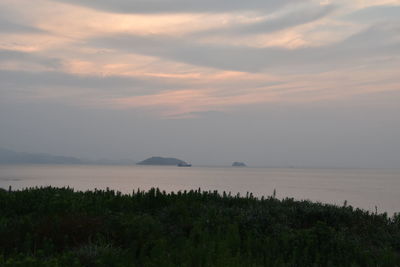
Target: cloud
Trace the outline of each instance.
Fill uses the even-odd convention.
[[[337,66],[350,65],[376,57],[394,55],[400,51],[399,41],[394,38],[398,35],[399,29],[390,25],[377,25],[358,33],[338,43],[317,47],[309,47],[294,49],[287,49],[275,47],[268,47],[262,48],[243,46],[208,44],[202,44],[191,39],[165,36],[141,36],[125,34],[120,34],[107,37],[100,37],[87,41],[91,45],[101,48],[113,49],[130,53],[138,53],[195,65],[227,70],[254,72],[286,68],[290,70],[301,68],[308,68],[318,71],[329,69]]]
[[[30,26],[12,22],[3,18],[0,18],[0,33],[44,33],[44,31],[40,29]]]
[[[381,6],[374,6],[361,9],[346,15],[342,17],[343,19],[351,21],[366,22],[377,21],[400,20],[400,6],[396,6],[385,5]]]
[[[221,111],[209,110],[207,111],[189,112],[190,113],[183,114],[179,114],[180,119],[181,118],[191,118],[210,117],[208,118],[222,117],[226,115],[226,113]],[[177,118],[178,116],[171,116],[171,118]]]
[[[0,90],[12,90],[16,88],[24,89],[29,88],[37,89],[38,88],[69,88],[69,90],[84,88],[90,88],[94,89],[99,93],[105,93],[109,96],[119,96],[146,95],[170,89],[178,89],[183,86],[172,82],[168,79],[158,79],[154,78],[148,79],[142,79],[138,77],[110,76],[100,77],[102,76],[78,75],[55,71],[32,72],[26,71],[0,70]]]
[[[26,64],[30,66],[38,65],[46,68],[18,69],[12,69],[0,68],[0,91],[17,89],[34,88],[70,88],[71,90],[79,88],[92,88],[98,90],[102,90],[109,91],[109,95],[114,94],[120,96],[125,94],[129,96],[136,95],[144,95],[171,89],[178,89],[190,86],[180,79],[178,83],[176,79],[165,77],[124,75],[109,75],[105,76],[99,75],[81,75],[64,71],[64,60],[57,58],[44,56],[37,53],[32,53],[10,50],[0,49],[0,62],[4,63],[11,62],[18,62]]]
[[[62,65],[62,60],[58,58],[42,56],[39,55],[34,53],[28,53],[19,51],[3,49],[0,49],[0,62],[4,63],[7,62],[20,62],[40,65],[47,68],[55,69],[59,69]]]
[[[312,31],[316,37],[327,26],[335,25],[336,6],[328,5],[303,4],[290,6],[270,15],[263,14],[262,9],[255,13],[258,18],[252,19],[250,14],[237,12],[212,14],[164,14],[140,15],[104,13],[74,5],[54,4],[53,0],[42,0],[53,6],[47,12],[54,15],[60,7],[65,7],[65,16],[56,16],[60,20],[42,19],[39,11],[34,15],[36,23],[31,23],[49,31],[37,42],[41,44],[31,54],[10,50],[0,50],[0,89],[4,94],[11,95],[13,90],[29,97],[35,95],[48,96],[59,101],[82,103],[88,100],[100,101],[104,107],[132,107],[169,109],[168,114],[178,114],[210,110],[224,110],[228,107],[273,101],[291,101],[316,100],[348,94],[338,88],[353,84],[340,81],[343,76],[337,75],[338,79],[318,79],[318,74],[337,71],[341,73],[368,66],[373,70],[379,64],[388,70],[393,66],[398,66],[399,42],[398,26],[387,23],[380,23],[371,27],[363,26],[364,30],[354,33],[356,27],[349,30],[353,34],[345,40],[321,42],[325,45],[311,43],[310,39],[301,46],[288,48],[269,43],[265,45],[254,44],[256,37],[246,34],[269,33],[262,38],[276,39],[283,38],[285,34],[307,39]],[[360,84],[365,80],[365,85],[357,85],[357,90],[372,90],[373,81],[359,75]],[[207,27],[192,27],[191,21],[202,25],[201,19],[213,18],[213,23],[207,22]],[[160,25],[170,28],[180,24],[185,30],[162,32]],[[74,29],[59,27],[72,18],[75,24]],[[132,32],[130,27],[137,22],[144,31]],[[108,28],[98,24],[104,17],[104,25],[115,23],[121,26]],[[151,18],[161,18],[156,24],[141,24]],[[231,39],[217,39],[225,33],[231,34]],[[48,44],[52,37],[61,39],[54,43]],[[392,84],[381,87],[392,90]],[[31,36],[26,33],[25,38],[30,42]],[[304,27],[292,28],[307,23],[311,23]],[[204,36],[195,35],[203,30]],[[89,17],[92,22],[96,27],[91,27]],[[329,19],[312,23],[323,18]],[[212,32],[217,38],[213,40]]]
[[[282,30],[312,22],[320,19],[325,17],[330,14],[337,8],[332,5],[327,5],[325,6],[313,6],[312,8],[296,10],[295,12],[290,12],[284,15],[278,17],[272,18],[267,18],[257,22],[253,23],[244,24],[236,25],[232,25],[229,27],[214,29],[197,33],[194,33],[194,35],[220,34],[252,34],[269,33]]]
[[[296,0],[281,0],[277,1],[273,0],[254,0],[250,1],[234,0],[221,0],[217,1],[211,0],[205,0],[201,1],[193,0],[117,0],[113,1],[105,0],[98,0],[94,1],[90,0],[57,0],[59,1],[88,7],[104,11],[122,13],[190,13],[209,12],[213,13],[220,12],[228,12],[242,10],[265,10],[272,11],[291,3],[304,3],[304,1]]]

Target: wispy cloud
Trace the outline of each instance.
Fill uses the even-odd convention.
[[[367,7],[368,8],[359,9],[349,14],[346,14],[343,18],[349,21],[353,21],[367,23],[381,21],[387,21],[400,20],[400,4],[397,6],[387,5]]]
[[[325,17],[332,13],[336,7],[332,5],[325,5],[323,6],[316,6],[305,8],[299,8],[298,10],[283,14],[279,16],[263,18],[256,21],[252,23],[240,24],[229,25],[225,27],[214,29],[193,34],[197,35],[222,34],[247,34],[245,35],[254,34],[264,34],[282,30],[294,27],[315,21]]]
[[[182,38],[155,36],[116,35],[108,37],[97,38],[90,41],[91,45],[111,49],[121,50],[130,53],[140,53],[152,56],[164,58],[190,64],[226,70],[233,70],[250,72],[276,68],[285,68],[289,70],[293,68],[313,67],[317,70],[326,69],[339,65],[353,64],[357,61],[382,56],[392,55],[399,52],[399,42],[394,37],[398,32],[398,28],[384,25],[377,25],[366,30],[355,34],[339,43],[318,47],[289,49],[274,47],[260,48],[240,46],[201,44]]]
[[[22,24],[13,22],[0,17],[0,33],[43,33],[43,30],[27,25]]]
[[[222,0],[218,1],[208,0],[201,1],[191,0],[150,0],[152,1],[140,0],[133,1],[127,0],[118,0],[114,1],[102,0],[93,1],[89,0],[58,0],[68,3],[85,6],[109,12],[130,13],[179,13],[183,12],[186,13],[209,12],[213,13],[222,12],[228,12],[240,10],[274,10],[288,4],[299,3],[305,1],[293,0],[268,1],[262,0],[245,1],[237,0]]]
[[[296,0],[274,1],[194,1],[170,0],[140,1],[38,0],[34,3],[24,0],[6,0],[0,6],[0,14],[9,14],[0,18],[0,32],[2,39],[0,43],[0,91],[4,95],[11,96],[18,91],[18,98],[38,96],[45,102],[46,95],[67,103],[95,103],[106,108],[138,108],[163,110],[163,114],[188,114],[210,110],[221,111],[245,105],[275,102],[312,101],[341,97],[379,90],[394,90],[396,69],[399,65],[400,43],[399,25],[395,12],[399,8],[389,1],[378,2],[370,1],[300,1]],[[382,84],[382,88],[375,87],[377,80]],[[354,73],[354,79],[348,77],[348,72]],[[371,75],[377,79],[370,80]]]

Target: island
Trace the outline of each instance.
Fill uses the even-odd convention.
[[[241,162],[233,162],[232,166],[235,167],[247,167],[247,165],[245,163]]]
[[[158,165],[177,166],[187,166],[191,165],[182,160],[175,158],[156,157],[151,157],[149,158],[144,160],[136,164],[139,165]]]

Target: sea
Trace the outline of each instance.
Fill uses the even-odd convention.
[[[33,187],[51,186],[58,187],[69,187],[81,191],[107,188],[129,194],[137,190],[147,190],[154,187],[167,192],[197,189],[230,193],[234,196],[238,193],[243,196],[251,192],[255,197],[272,196],[275,192],[277,199],[292,198],[299,200],[308,200],[342,206],[345,202],[355,208],[359,208],[373,212],[386,213],[390,216],[400,211],[400,169],[345,169],[281,168],[229,167],[186,167],[164,166],[109,166],[87,165],[0,165],[0,188],[16,190]]]

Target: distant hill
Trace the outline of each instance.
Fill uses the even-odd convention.
[[[184,161],[179,159],[173,158],[155,157],[151,157],[149,158],[144,160],[136,164],[141,165],[173,165],[184,164],[182,165],[188,164]]]
[[[81,164],[84,162],[78,158],[72,157],[60,156],[48,154],[40,153],[32,153],[16,152],[8,149],[0,148],[0,164]]]

